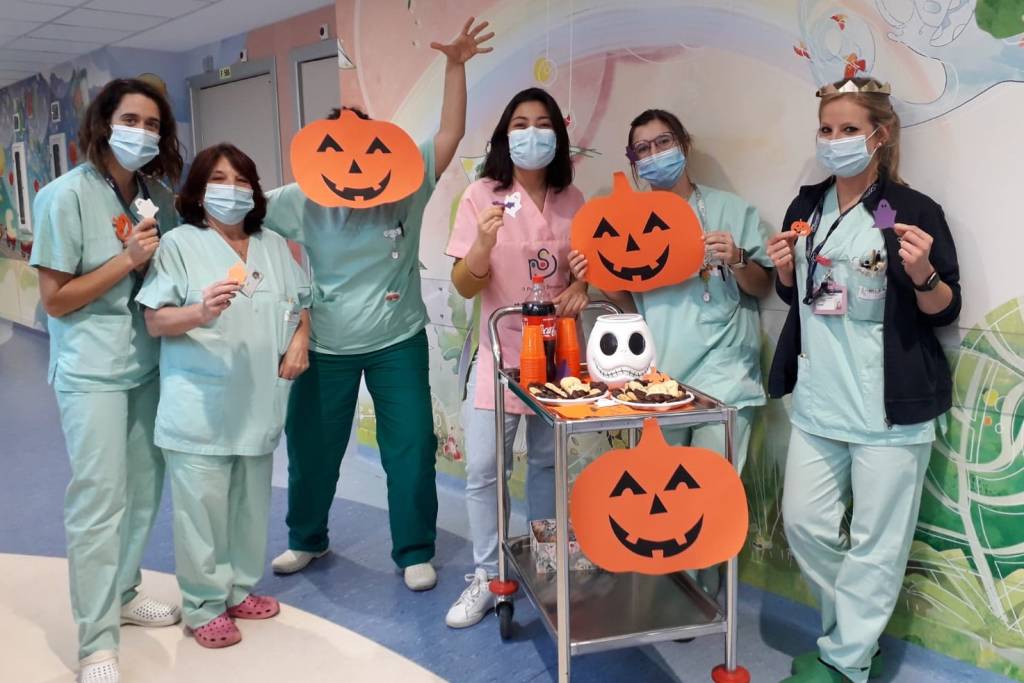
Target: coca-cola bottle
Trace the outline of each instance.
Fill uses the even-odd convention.
[[[556,324],[555,305],[547,296],[544,285],[544,277],[540,275],[533,275],[530,293],[522,305],[524,330],[528,325],[539,325],[542,329],[543,343],[546,359],[546,381],[551,382],[556,380]]]

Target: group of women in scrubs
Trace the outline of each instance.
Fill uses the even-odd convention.
[[[387,473],[392,556],[412,591],[434,587],[435,450],[418,254],[423,209],[463,135],[466,101],[464,65],[490,36],[470,20],[452,45],[433,45],[448,57],[441,128],[421,149],[426,173],[420,190],[402,201],[367,210],[329,209],[313,203],[293,184],[263,195],[256,166],[241,150],[224,143],[199,152],[177,199],[158,177],[175,183],[182,168],[172,113],[162,92],[138,80],[114,80],[91,102],[79,141],[89,160],[42,189],[36,199],[36,241],[32,256],[51,330],[50,378],[57,395],[72,471],[65,511],[74,616],[79,625],[81,681],[117,682],[119,625],[166,626],[183,619],[199,645],[218,649],[241,641],[236,619],[268,619],[280,611],[276,599],[255,594],[266,549],[272,454],[284,429],[289,437],[289,548],[271,563],[277,573],[297,572],[327,552],[329,514],[362,378],[373,396],[382,462]],[[833,175],[820,185],[803,188],[789,209],[783,231],[765,241],[756,209],[733,194],[694,182],[685,167],[693,142],[679,118],[663,109],[644,110],[628,127],[626,154],[636,179],[686,199],[699,218],[706,250],[700,274],[683,283],[638,294],[603,292],[624,309],[642,312],[652,330],[662,371],[739,408],[735,435],[740,469],[747,453],[754,408],[766,402],[761,375],[758,300],[775,287],[790,309],[769,380],[770,396],[795,393],[783,512],[791,549],[821,602],[823,631],[817,650],[794,659],[792,682],[863,681],[881,670],[877,642],[895,604],[907,558],[936,419],[950,406],[950,376],[933,328],[954,322],[961,305],[955,249],[939,205],[906,187],[898,175],[899,123],[884,86],[870,79],[852,79],[822,88],[817,157]],[[532,277],[541,275],[561,317],[576,317],[589,302],[586,259],[569,248],[570,223],[585,199],[574,183],[564,115],[548,92],[532,87],[512,97],[495,127],[480,179],[464,191],[446,252],[455,259],[451,278],[460,295],[481,298],[480,342],[489,349],[489,313],[523,299]],[[481,352],[473,365],[463,411],[467,464],[466,496],[475,568],[445,619],[458,629],[478,623],[494,604],[487,584],[497,571],[497,503],[496,438],[510,446],[521,419],[527,421],[529,518],[551,517],[554,497],[553,434],[510,396],[500,434],[494,416],[493,359]],[[139,561],[160,497],[165,465],[170,472],[181,610],[140,594]],[[724,450],[720,427],[667,432],[672,442]],[[285,237],[305,246],[313,276],[297,265]],[[510,328],[503,353],[517,355],[518,335]],[[851,496],[854,508],[848,533],[841,526]]]
[[[961,305],[956,250],[940,206],[905,185],[899,175],[899,122],[885,86],[871,78],[842,80],[822,88],[816,156],[831,176],[819,185],[802,188],[787,214],[784,230],[765,241],[756,210],[736,195],[692,182],[685,168],[692,141],[678,117],[664,110],[646,110],[631,122],[626,152],[636,179],[685,198],[697,214],[704,235],[705,259],[699,275],[681,284],[641,293],[603,292],[612,302],[644,314],[658,348],[660,369],[737,407],[737,467],[743,468],[755,408],[766,403],[760,369],[760,326],[757,299],[768,294],[776,270],[776,290],[791,307],[773,363],[769,386],[772,398],[794,392],[791,437],[784,494],[785,529],[794,555],[820,601],[823,633],[816,650],[794,658],[790,683],[862,682],[881,673],[878,639],[892,613],[902,583],[937,419],[951,406],[951,375],[934,330],[956,320]],[[581,201],[565,165],[568,141],[557,106],[545,92],[530,88],[513,97],[494,131],[481,179],[469,186],[461,200],[447,252],[455,261],[451,279],[463,297],[481,296],[481,349],[490,345],[486,320],[494,309],[520,301],[543,249],[554,265],[543,275],[562,315],[574,316],[586,303],[587,259],[568,248],[570,219]],[[486,586],[496,571],[496,476],[494,441],[503,437],[508,448],[525,410],[509,396],[504,434],[494,433],[492,358],[483,352],[474,365],[463,411],[467,462],[466,496],[476,568],[445,620],[454,629],[476,624],[494,604]],[[527,495],[530,519],[550,513],[553,481],[550,431],[527,416]],[[671,441],[723,451],[721,428],[668,431]],[[718,590],[717,571],[700,576],[706,591]],[[515,355],[517,335],[506,334],[503,353]],[[854,514],[848,531],[842,525],[851,500]]]

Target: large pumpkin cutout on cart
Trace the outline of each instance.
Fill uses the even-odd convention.
[[[663,191],[635,192],[623,172],[615,172],[612,194],[591,199],[574,216],[571,231],[571,246],[586,256],[588,263],[587,282],[600,289],[610,291],[643,291],[680,283],[698,272],[703,262],[704,248],[699,220],[687,202],[675,193]]]
[[[576,479],[570,498],[570,518],[582,550],[591,561],[608,571],[661,574],[708,567],[727,560],[740,552],[748,529],[748,513],[745,492],[738,474],[722,455],[703,448],[670,446],[665,440],[657,421],[651,417],[645,421],[642,438],[636,448],[610,451],[587,466]]]
[[[338,120],[315,120],[300,130],[292,140],[290,154],[292,169],[298,184],[307,197],[318,204],[328,207],[366,208],[398,201],[414,193],[424,180],[424,163],[417,145],[400,127],[385,121],[363,119],[350,110],[343,110]]]

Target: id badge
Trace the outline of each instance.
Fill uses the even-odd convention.
[[[814,301],[813,308],[814,315],[829,315],[838,316],[847,314],[848,302],[847,287],[833,284]]]
[[[239,291],[243,295],[250,298],[255,293],[262,283],[263,279],[261,272],[257,271],[251,271],[243,283]]]
[[[296,326],[300,323],[301,315],[299,311],[289,310],[285,312],[284,319],[285,324],[289,326]]]

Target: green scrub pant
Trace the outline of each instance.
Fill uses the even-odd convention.
[[[686,427],[667,427],[662,429],[667,441],[673,445],[705,448],[724,455],[725,449],[725,430],[721,424],[712,424],[694,428]],[[741,473],[747,457],[753,421],[757,409],[754,405],[737,409],[734,425],[734,460],[737,465],[737,471]],[[696,580],[709,596],[714,598],[718,595],[724,576],[726,565],[722,564],[696,571],[688,571],[687,574]]]
[[[364,354],[334,355],[311,352],[309,369],[297,379],[290,395],[286,428],[289,463],[289,488],[287,521],[290,549],[317,552],[328,549],[328,517],[338,481],[341,463],[350,435],[361,379],[365,372],[365,382],[373,401],[376,419],[376,436],[386,477],[393,561],[401,568],[431,560],[435,551],[437,504],[435,465],[437,441],[434,431],[431,396],[429,385],[427,338],[424,330],[411,338],[381,350]]]
[[[165,450],[174,506],[173,523],[177,578],[182,595],[183,621],[192,629],[202,626],[244,601],[262,576],[265,562],[272,477],[272,454],[257,456],[200,455]]]
[[[117,650],[119,645],[121,607],[136,596],[136,588],[141,582],[140,564],[144,548],[158,509],[163,487],[164,458],[152,441],[159,392],[159,380],[155,379],[130,390],[103,392],[56,392],[71,469],[71,479],[65,495],[65,520],[72,612],[79,631],[79,659],[101,650]]]
[[[821,659],[857,683],[867,681],[871,660],[878,648],[877,642],[889,620],[900,592],[919,510],[922,489],[931,449],[930,443],[901,446],[873,446],[847,443],[811,435],[794,426],[788,452],[783,499],[784,527],[790,548],[821,607],[823,636],[817,641]],[[852,494],[853,510],[848,539],[840,528]]]

